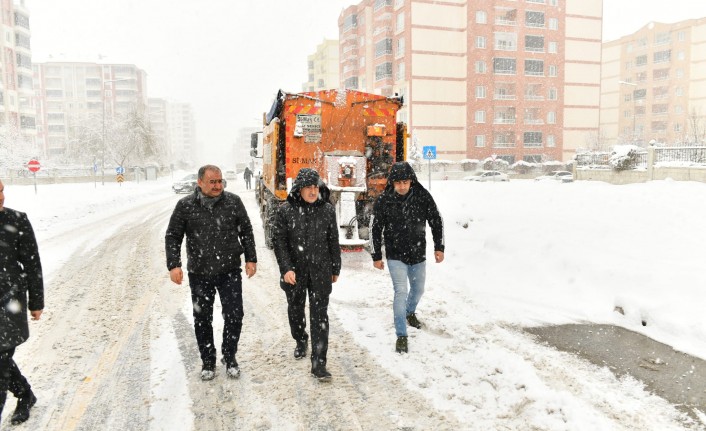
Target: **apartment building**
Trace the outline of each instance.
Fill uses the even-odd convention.
[[[2,0],[0,4],[1,14],[0,28],[2,32],[0,39],[0,48],[3,54],[0,58],[0,68],[2,72],[0,76],[0,137],[5,147],[20,145],[25,148],[12,148],[17,153],[26,153],[36,156],[40,156],[36,142],[35,120],[36,114],[34,99],[30,37],[29,13],[24,0]]]
[[[405,107],[398,114],[398,119],[407,123],[419,146],[436,145],[438,158],[454,160],[465,159],[483,159],[494,156],[511,162],[572,159],[576,150],[599,133],[602,8],[602,0],[446,0],[442,2],[426,0],[365,0],[344,10],[339,17],[341,87],[387,95],[399,94],[405,98]]]
[[[190,104],[182,102],[169,102],[167,105],[167,119],[168,139],[170,146],[172,157],[172,161],[182,166],[191,166],[198,157],[196,145],[196,128],[193,110]]]
[[[618,144],[634,144],[643,146],[652,141],[668,144],[681,144],[704,143],[706,124],[706,17],[669,24],[654,22],[649,23],[633,34],[603,44],[601,99],[601,134],[603,147]]]
[[[172,152],[169,140],[167,113],[167,107],[169,102],[165,99],[161,98],[148,98],[148,116],[151,126],[151,130],[155,141],[159,148],[163,150],[165,158],[165,162],[171,164],[174,162],[172,158]]]
[[[308,81],[302,85],[302,91],[309,92],[339,88],[339,49],[338,40],[324,39],[322,43],[318,45],[314,54],[308,56]]]
[[[60,157],[66,155],[76,145],[82,145],[87,136],[92,136],[96,139],[101,140],[104,126],[128,114],[131,110],[136,109],[145,112],[147,105],[146,73],[134,65],[124,64],[102,64],[87,62],[61,62],[34,63],[34,88],[36,97],[37,115],[36,127],[38,144],[43,148],[44,155],[48,157]]]

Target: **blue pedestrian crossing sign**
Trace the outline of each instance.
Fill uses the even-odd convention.
[[[423,155],[423,159],[427,160],[431,160],[436,159],[436,146],[424,146],[422,151]]]
[[[115,170],[116,170],[116,174],[121,175],[125,173],[125,171],[124,167],[121,166],[117,166]]]

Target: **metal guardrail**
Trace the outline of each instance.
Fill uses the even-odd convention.
[[[654,164],[663,163],[697,165],[699,164],[706,165],[706,146],[681,146],[677,147],[655,147],[650,150],[654,150]],[[576,167],[611,168],[610,161],[612,153],[607,152],[585,152],[576,154]],[[648,161],[648,152],[646,150],[632,155],[633,163],[633,169],[643,169],[647,167]]]

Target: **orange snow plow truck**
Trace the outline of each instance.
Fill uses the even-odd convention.
[[[331,191],[330,200],[336,209],[341,247],[345,250],[362,250],[369,237],[369,226],[374,199],[384,190],[391,164],[405,159],[407,131],[405,124],[396,122],[397,113],[403,103],[403,99],[349,90],[327,90],[292,94],[279,91],[270,111],[263,116],[264,127],[261,141],[257,132],[251,135],[251,155],[262,159],[262,172],[256,184],[257,199],[264,228],[267,248],[272,248],[272,232],[276,209],[286,198],[301,167],[316,169]]]

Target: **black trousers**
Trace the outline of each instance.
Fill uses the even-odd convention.
[[[213,325],[213,308],[216,291],[218,293],[222,307],[222,314],[224,321],[223,336],[221,350],[223,357],[229,366],[234,361],[241,332],[243,316],[242,281],[240,270],[234,272],[212,276],[206,276],[192,273],[188,273],[193,306],[193,313],[196,339],[203,365],[207,367],[214,367],[216,363],[216,349],[214,344]]]
[[[305,305],[308,292],[309,302],[310,326],[311,336],[311,359],[313,368],[326,365],[328,345],[329,327],[329,320],[327,312],[329,302],[330,288],[325,289],[313,287],[309,277],[304,277],[304,280],[298,279],[295,286],[280,281],[280,286],[285,292],[288,304],[288,316],[291,334],[296,342],[307,341],[308,337],[306,329]]]
[[[25,394],[31,388],[26,378],[22,375],[13,358],[15,350],[15,348],[3,351],[0,351],[0,393],[6,393],[8,390],[18,398]]]

